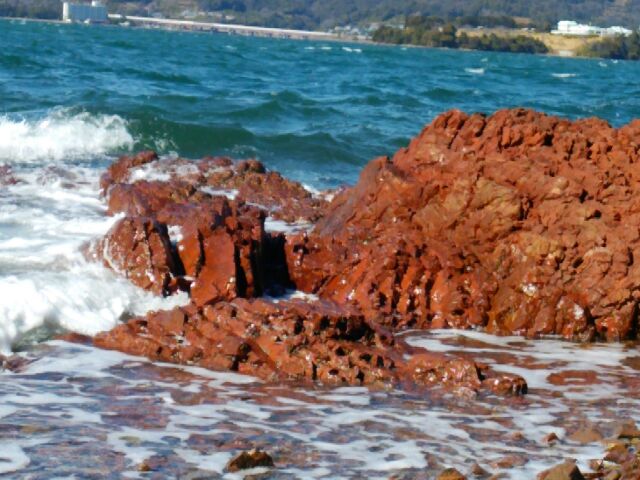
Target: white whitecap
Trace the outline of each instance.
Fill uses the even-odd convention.
[[[0,474],[5,474],[17,471],[27,466],[30,462],[29,458],[21,447],[15,444],[14,440],[5,440],[0,442]]]
[[[53,168],[35,169],[23,164],[15,165],[13,173],[19,181],[16,185],[9,185],[0,192],[0,293],[0,352],[6,353],[31,330],[46,325],[92,335],[115,326],[123,315],[143,314],[152,309],[168,308],[188,302],[186,294],[164,300],[140,289],[106,269],[100,263],[86,262],[81,251],[83,244],[105,234],[119,217],[106,217],[104,203],[100,198],[98,182],[100,170],[62,163]]]
[[[127,121],[117,115],[91,114],[87,112],[72,114],[65,110],[54,110],[43,118],[35,119],[16,118],[5,115],[0,116],[0,162],[12,164],[29,163],[45,160],[58,160],[100,156],[112,151],[133,148],[134,140],[128,129]]]

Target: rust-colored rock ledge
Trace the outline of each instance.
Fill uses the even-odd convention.
[[[473,391],[524,393],[527,384],[519,377],[498,374],[472,362],[415,350],[395,339],[393,333],[406,328],[483,328],[495,333],[535,336],[555,334],[574,340],[621,340],[637,338],[640,268],[635,260],[640,252],[640,121],[616,130],[598,119],[573,122],[527,110],[503,110],[489,117],[453,111],[441,115],[393,158],[378,158],[365,167],[357,185],[329,196],[315,195],[253,160],[235,163],[226,158],[210,157],[196,162],[179,159],[160,159],[152,151],[122,158],[110,167],[100,181],[111,213],[124,215],[104,238],[88,249],[88,255],[130,279],[135,285],[166,296],[178,290],[189,292],[191,304],[168,312],[153,312],[96,337],[95,344],[157,359],[246,373],[270,380],[307,380],[335,384],[428,385],[441,384]],[[283,293],[289,287],[314,295],[311,301],[263,298]],[[289,225],[284,232],[273,231],[275,225]]]

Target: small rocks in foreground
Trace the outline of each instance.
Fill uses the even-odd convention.
[[[447,468],[440,473],[437,477],[437,480],[467,480],[467,477],[454,468]]]
[[[634,421],[622,421],[614,429],[613,438],[601,441],[607,444],[603,459],[589,461],[589,467],[594,472],[586,473],[581,472],[573,460],[569,460],[539,474],[537,480],[580,480],[584,479],[613,480],[635,480],[640,479],[640,457],[638,453],[638,447],[640,443],[640,431]],[[600,441],[598,437],[591,437],[595,441]]]
[[[225,467],[228,472],[235,472],[260,467],[266,467],[270,468],[275,466],[272,457],[267,453],[258,449],[253,449],[251,450],[242,452],[230,460]]]
[[[584,477],[574,461],[567,461],[563,463],[555,466],[541,473],[537,476],[537,480],[585,480],[585,477]]]
[[[476,478],[486,478],[492,475],[491,474],[491,473],[484,468],[479,464],[478,463],[474,463],[471,468],[471,475]]]

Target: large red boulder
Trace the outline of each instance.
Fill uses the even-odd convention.
[[[640,252],[640,235],[634,226],[640,222],[640,121],[617,130],[600,120],[569,121],[526,110],[504,110],[488,117],[454,111],[441,115],[404,149],[391,159],[379,158],[365,168],[357,185],[337,195],[311,235],[290,236],[287,247],[290,275],[298,287],[342,303],[350,301],[369,313],[384,312],[386,323],[394,327],[461,328],[485,327],[493,333],[529,335],[558,334],[570,339],[587,340],[597,337],[615,341],[636,335],[640,292],[640,266],[635,260]]]
[[[171,282],[168,289],[165,280],[162,288],[142,281],[135,282],[144,288],[169,293],[177,288],[190,289],[192,301],[199,306],[236,298],[258,296],[274,284],[288,284],[284,251],[284,237],[276,232],[270,233],[265,230],[265,221],[268,216],[284,221],[308,223],[317,219],[327,202],[314,196],[299,184],[285,179],[275,172],[268,172],[262,163],[253,160],[234,163],[225,157],[208,157],[196,163],[178,158],[159,159],[153,152],[144,152],[140,155],[123,157],[112,165],[103,176],[101,182],[107,201],[109,214],[124,214],[131,218],[150,218],[165,226],[173,243],[173,260],[177,267],[171,270]],[[138,273],[126,270],[136,267],[133,262],[126,262],[116,267],[126,275],[138,277]],[[128,246],[132,239],[120,242],[124,237],[121,231],[115,238],[112,231],[108,239],[112,247],[119,242]]]

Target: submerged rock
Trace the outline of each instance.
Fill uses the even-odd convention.
[[[247,452],[242,452],[229,461],[225,469],[230,472],[234,472],[259,467],[274,467],[274,463],[273,460],[269,454],[260,450],[254,449]]]
[[[467,480],[467,477],[454,468],[447,468],[438,475],[436,480]]]
[[[19,181],[13,174],[12,166],[4,164],[0,164],[0,186],[7,186],[19,184]]]

